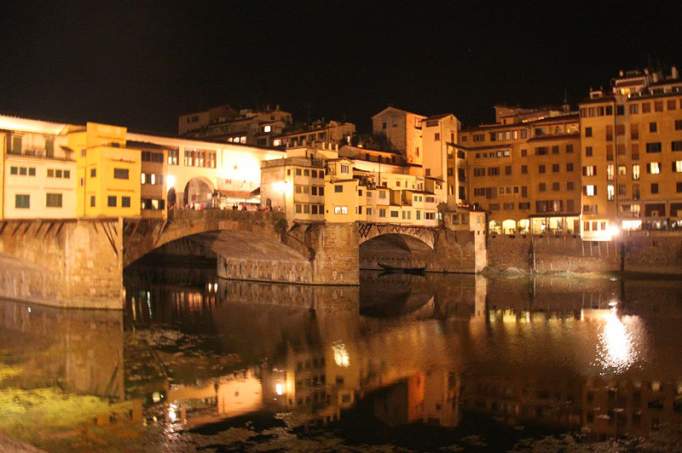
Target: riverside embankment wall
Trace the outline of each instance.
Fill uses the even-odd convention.
[[[601,272],[629,272],[676,275],[682,275],[682,233],[637,232],[623,237],[617,241],[584,241],[578,237],[568,236],[508,236],[500,235],[487,237],[487,249],[488,271],[502,271],[517,270],[523,272],[549,273],[560,272],[590,273]]]

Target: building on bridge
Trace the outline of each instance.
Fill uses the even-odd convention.
[[[317,121],[310,124],[285,130],[283,133],[272,140],[272,145],[276,147],[282,147],[286,148],[304,146],[312,146],[323,143],[332,143],[340,145],[348,143],[355,134],[356,128],[353,123],[336,121]]]
[[[447,202],[445,183],[441,179],[418,175],[413,166],[384,165],[379,162],[344,157],[336,145],[328,146],[324,145],[320,148],[294,148],[287,150],[285,158],[262,162],[261,200],[266,206],[285,211],[289,220],[306,222],[315,221],[327,221],[335,223],[370,222],[425,226],[437,226],[439,221],[439,204]]]
[[[92,123],[81,125],[42,121],[0,115],[0,219],[47,219],[164,217],[168,207],[203,207],[219,205],[226,206],[249,202],[259,205],[260,161],[280,157],[283,152],[245,145],[194,140],[165,136],[133,133],[122,127]]]

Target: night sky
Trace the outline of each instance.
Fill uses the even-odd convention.
[[[168,2],[73,2],[5,1],[0,14],[0,34],[3,52],[0,74],[0,112],[32,117],[75,122],[97,121],[128,126],[130,130],[176,133],[177,115],[225,103],[235,106],[278,104],[295,115],[296,120],[321,117],[354,121],[363,131],[370,127],[369,117],[389,104],[426,114],[453,112],[467,125],[491,120],[494,103],[533,105],[561,103],[565,92],[573,105],[587,94],[588,87],[606,85],[619,69],[644,67],[648,62],[682,66],[682,23],[679,2],[660,3],[592,2],[505,2],[506,7],[492,7],[489,2],[357,2],[320,1],[312,4],[280,1],[214,2],[187,1],[177,7]]]

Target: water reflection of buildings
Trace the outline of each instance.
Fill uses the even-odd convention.
[[[375,417],[392,426],[418,422],[456,427],[464,412],[481,412],[509,422],[541,425],[565,429],[582,428],[598,436],[629,432],[642,435],[666,423],[679,423],[682,410],[682,380],[675,380],[675,365],[669,375],[653,369],[641,370],[648,346],[646,326],[632,308],[639,300],[620,296],[637,290],[607,279],[586,283],[568,279],[492,283],[474,276],[458,279],[432,277],[403,299],[408,310],[389,318],[360,316],[357,289],[301,287],[251,283],[220,283],[218,291],[204,286],[195,296],[163,296],[175,308],[162,315],[163,323],[209,310],[213,331],[242,339],[247,371],[222,375],[194,384],[170,384],[165,390],[168,418],[194,424],[264,410],[288,412],[301,423],[332,422],[357,405],[369,406]],[[673,314],[679,318],[678,307],[662,304],[665,309],[645,316]],[[680,293],[678,289],[658,296],[674,302]],[[264,364],[248,366],[268,357]]]

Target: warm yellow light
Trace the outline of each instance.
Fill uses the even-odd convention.
[[[349,367],[350,364],[349,355],[344,344],[342,343],[337,343],[332,345],[334,356],[334,360],[336,364],[341,367]]]
[[[176,179],[174,175],[168,175],[166,179],[167,188],[169,189],[173,188],[176,182]]]
[[[283,395],[285,392],[285,387],[283,383],[276,383],[275,386],[275,393],[279,396]]]
[[[276,192],[283,194],[287,193],[289,189],[289,184],[285,181],[277,181],[272,184],[272,189]]]

